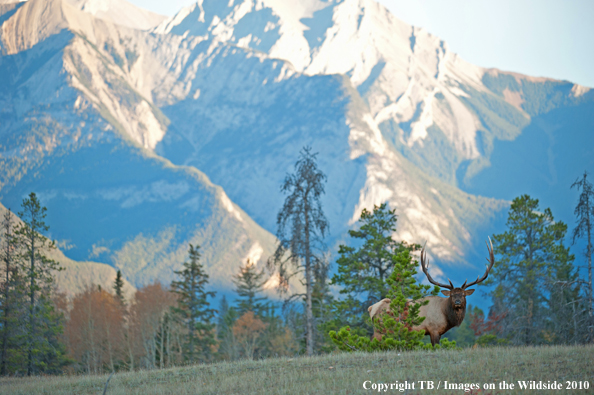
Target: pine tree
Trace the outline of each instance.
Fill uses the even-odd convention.
[[[236,309],[229,305],[225,296],[223,296],[218,310],[217,331],[217,337],[219,341],[219,347],[218,352],[225,360],[236,360],[238,357],[238,346],[232,329],[239,315]]]
[[[562,240],[556,248],[556,259],[548,264],[546,270],[546,287],[548,291],[548,297],[547,304],[550,316],[545,340],[550,343],[563,344],[570,344],[581,343],[586,337],[587,331],[583,330],[588,320],[588,316],[583,314],[584,308],[580,295],[580,282],[578,273],[573,264],[574,256],[569,253],[569,249],[563,247]],[[564,239],[567,227],[563,224],[560,230],[563,234]]]
[[[117,340],[123,344],[128,345],[129,362],[128,364],[130,369],[133,370],[133,359],[130,354],[129,349],[131,339],[129,339],[130,334],[129,329],[129,312],[126,303],[123,290],[124,284],[123,277],[120,270],[118,269],[113,287],[115,294],[114,298],[117,302],[118,306],[118,310],[115,315],[121,316],[122,320],[115,320],[115,325],[120,326],[116,329],[121,335],[121,339]],[[167,315],[164,319],[166,326],[170,323]],[[122,358],[120,363],[124,365],[127,363],[123,360],[126,358]],[[161,343],[162,345],[165,339],[161,339]],[[128,321],[128,325],[126,325],[126,321]],[[162,357],[161,362],[162,364]]]
[[[536,345],[552,341],[546,330],[548,322],[551,318],[550,290],[559,287],[559,283],[552,283],[555,275],[560,275],[564,282],[568,276],[561,271],[568,271],[564,266],[573,262],[573,257],[563,243],[567,227],[564,223],[554,220],[551,210],[547,208],[543,213],[539,212],[539,202],[526,194],[513,200],[508,216],[506,232],[494,236],[494,252],[499,255],[498,264],[491,272],[486,284],[495,284],[495,289],[491,293],[493,304],[491,315],[502,316],[500,322],[501,334],[515,345]]]
[[[33,371],[46,374],[62,374],[65,367],[69,365],[73,362],[67,355],[66,345],[63,343],[64,317],[56,308],[53,300],[45,294],[38,296],[37,308],[38,314],[36,321],[35,347],[33,355],[34,357]]]
[[[314,285],[314,267],[320,258],[315,249],[316,245],[320,245],[328,229],[328,222],[322,210],[321,197],[324,193],[324,183],[327,177],[318,168],[316,154],[311,153],[311,147],[305,147],[300,151],[300,156],[295,165],[295,173],[287,175],[282,186],[281,191],[289,194],[286,199],[277,217],[277,237],[279,241],[278,247],[269,263],[270,267],[276,267],[279,271],[279,288],[287,290],[290,278],[299,273],[304,272],[305,276],[305,322],[306,354],[312,356],[314,351],[314,325],[312,293]]]
[[[589,319],[588,328],[589,338],[590,342],[594,342],[594,308],[593,285],[592,260],[592,255],[594,251],[592,244],[592,234],[594,223],[594,186],[587,179],[587,172],[584,172],[582,179],[578,179],[572,184],[571,188],[576,188],[580,192],[579,200],[574,212],[577,218],[577,224],[573,232],[573,244],[578,238],[587,237],[587,242],[586,255],[588,271],[588,304],[587,306]]]
[[[1,233],[0,258],[2,266],[3,276],[1,287],[1,305],[2,317],[1,338],[0,375],[4,375],[8,374],[8,368],[13,350],[18,347],[16,343],[20,335],[18,322],[23,315],[22,304],[24,297],[23,290],[24,280],[17,260],[16,241],[14,233],[15,218],[9,209],[2,216]]]
[[[41,205],[35,193],[31,193],[28,198],[24,199],[22,205],[23,211],[18,214],[22,221],[16,228],[15,233],[19,247],[23,251],[22,258],[26,267],[27,283],[26,287],[28,315],[27,320],[26,353],[27,375],[31,375],[37,372],[52,369],[53,364],[61,365],[64,359],[63,348],[51,342],[57,342],[57,336],[61,329],[60,318],[53,308],[49,295],[51,295],[54,280],[53,273],[61,269],[58,263],[44,255],[55,248],[55,244],[40,233],[49,231],[49,227],[45,222],[46,213],[47,209]]]
[[[122,277],[121,270],[118,270],[116,276],[113,287],[115,292],[116,298],[120,303],[122,307],[123,306],[125,305],[125,299],[123,293],[124,282]]]
[[[238,296],[236,309],[240,316],[251,310],[258,317],[262,317],[266,309],[266,297],[257,296],[263,292],[263,287],[266,282],[264,269],[258,271],[254,263],[248,260],[245,265],[240,266],[239,270],[239,274],[234,276],[233,281],[236,287],[235,291]]]
[[[338,332],[331,331],[330,336],[337,346],[344,351],[371,351],[433,349],[431,344],[425,344],[422,340],[425,335],[424,330],[415,331],[411,328],[422,323],[425,317],[419,317],[420,307],[427,304],[428,300],[423,300],[424,296],[435,295],[439,292],[439,287],[419,284],[414,277],[416,273],[417,261],[413,259],[408,249],[404,249],[396,254],[392,259],[393,269],[386,281],[389,287],[388,296],[391,300],[390,311],[373,322],[374,327],[383,335],[380,341],[376,338],[371,340],[366,335],[361,336],[351,331],[348,326],[341,328]],[[442,339],[441,344],[435,348],[455,348],[455,342],[451,342],[446,339]]]
[[[205,290],[209,278],[200,262],[199,246],[194,247],[190,243],[189,254],[190,261],[183,264],[184,270],[174,272],[181,277],[181,281],[172,281],[172,291],[179,295],[177,306],[174,310],[185,324],[187,328],[187,342],[185,348],[185,357],[188,362],[193,363],[197,361],[209,361],[212,356],[211,347],[216,344],[214,337],[215,325],[211,322],[214,317],[215,310],[209,308],[208,297],[214,297],[215,292],[209,292]]]
[[[373,334],[373,329],[366,324],[367,308],[386,297],[391,290],[387,280],[393,272],[398,260],[399,254],[405,251],[413,251],[421,247],[415,244],[409,245],[405,242],[398,242],[393,239],[393,235],[396,231],[397,218],[394,209],[390,211],[385,203],[374,207],[373,212],[363,209],[359,220],[359,230],[350,230],[349,234],[355,244],[361,245],[357,248],[345,245],[339,245],[338,272],[332,279],[332,284],[342,286],[340,293],[346,297],[334,303],[334,312],[335,320],[338,325],[347,325],[358,334]]]
[[[277,316],[275,306],[269,303],[265,314],[262,320],[268,325],[264,335],[265,341],[263,341],[259,350],[260,356],[275,357],[292,355],[296,354],[299,347],[297,339],[304,337],[295,336],[295,333],[281,317]],[[302,309],[299,314],[303,317]],[[303,328],[302,322],[299,328]]]

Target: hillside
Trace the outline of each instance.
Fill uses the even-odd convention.
[[[518,381],[554,382],[561,383],[565,393],[588,394],[594,382],[594,366],[590,363],[594,355],[593,346],[567,347],[466,349],[459,351],[353,354],[343,353],[309,358],[301,357],[220,363],[151,371],[115,374],[109,382],[107,394],[222,394],[260,394],[264,393],[287,394],[317,393],[321,394],[358,393],[370,393],[369,389],[363,389],[364,382],[368,388],[374,384],[406,383],[415,384],[415,389],[388,389],[388,393],[424,394],[429,393],[449,394],[472,393],[496,394],[542,393],[542,390],[518,390]],[[0,379],[0,393],[25,394],[45,392],[55,394],[95,394],[103,391],[108,375],[98,376],[73,376]],[[444,389],[446,380],[449,385],[472,384],[493,384],[497,390],[466,391],[462,389],[450,390]],[[589,385],[589,390],[566,390],[567,381]],[[420,389],[420,380],[433,382],[436,390]],[[498,384],[503,381],[514,384],[514,390],[499,390]]]

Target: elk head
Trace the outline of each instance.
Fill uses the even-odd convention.
[[[487,269],[483,276],[470,283],[465,282],[461,287],[454,287],[450,279],[448,279],[450,285],[439,283],[432,279],[428,272],[428,262],[426,262],[426,254],[424,246],[421,252],[421,265],[423,271],[427,277],[429,282],[447,290],[442,290],[442,293],[449,298],[451,308],[455,311],[465,312],[466,306],[466,296],[471,295],[474,291],[474,289],[466,289],[485,280],[494,264],[494,259],[493,246],[489,237],[489,243],[487,243],[489,254]]]

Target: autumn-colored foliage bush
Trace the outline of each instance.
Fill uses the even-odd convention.
[[[248,311],[238,318],[233,327],[233,333],[246,359],[253,359],[255,348],[263,341],[262,336],[268,325],[258,318],[252,311]]]

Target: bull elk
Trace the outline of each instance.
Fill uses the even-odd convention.
[[[483,276],[479,278],[475,281],[467,284],[467,279],[461,287],[454,287],[451,281],[448,279],[450,285],[440,283],[433,280],[428,271],[428,263],[426,259],[425,247],[421,252],[421,266],[430,283],[446,289],[441,291],[447,298],[436,296],[430,296],[420,299],[419,302],[427,300],[429,303],[419,308],[419,317],[426,317],[420,325],[412,327],[412,331],[424,330],[426,335],[430,336],[432,345],[438,344],[442,335],[452,328],[460,325],[465,317],[466,309],[466,297],[473,293],[475,289],[466,289],[485,280],[494,264],[494,258],[493,247],[490,238],[487,244],[489,255],[487,269]],[[386,298],[368,308],[369,313],[372,321],[377,318],[386,313],[390,313],[389,307],[392,300]],[[374,330],[374,338],[381,340],[382,334]]]

